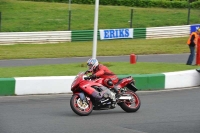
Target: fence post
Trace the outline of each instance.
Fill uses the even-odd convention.
[[[188,12],[187,25],[191,24],[190,23],[190,13],[191,5],[190,7],[191,0],[188,0]]]
[[[0,13],[0,33],[1,31],[1,11]]]
[[[68,24],[68,31],[70,31],[71,21],[71,0],[69,0],[69,9],[68,13],[69,11]]]
[[[131,13],[130,20],[130,28],[132,28],[132,24],[133,14],[133,9],[131,9]]]

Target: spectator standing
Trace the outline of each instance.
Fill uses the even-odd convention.
[[[195,53],[195,48],[197,44],[198,38],[200,33],[200,29],[199,27],[196,31],[191,33],[189,38],[188,39],[187,43],[189,47],[190,51],[190,54],[187,61],[186,65],[192,65],[193,59],[194,61]]]

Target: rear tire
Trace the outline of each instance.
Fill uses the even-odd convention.
[[[76,94],[72,96],[70,102],[71,109],[78,115],[82,116],[86,116],[90,114],[93,110],[93,105],[91,100],[87,100],[88,102],[89,103],[84,102],[80,99],[79,95]]]
[[[135,112],[140,108],[141,102],[139,97],[135,92],[131,91],[128,91],[123,94],[128,94],[132,96],[133,97],[132,100],[133,101],[127,100],[121,103],[119,103],[119,106],[126,112]]]

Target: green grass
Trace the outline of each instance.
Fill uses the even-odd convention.
[[[21,77],[40,76],[73,76],[77,74],[78,72],[87,70],[87,68],[84,64],[83,66],[84,62],[82,63],[65,64],[59,65],[43,65],[39,66],[19,67],[8,67],[6,68],[0,67],[0,77]],[[132,74],[146,74],[157,73],[170,72],[188,70],[192,70],[200,67],[198,66],[189,66],[184,64],[170,63],[154,63],[140,62],[135,64],[131,64],[128,62],[101,62],[106,65],[114,72],[118,75],[122,75],[127,74],[127,75]]]
[[[146,54],[169,54],[188,53],[189,49],[186,43],[187,37],[182,37],[184,38],[179,38],[157,39],[152,39],[148,40],[144,39],[132,39],[118,40],[102,41],[98,41],[97,46],[97,56],[104,56],[125,55],[129,55],[133,53],[137,55]],[[71,42],[55,44],[29,44],[7,45],[0,45],[0,59],[20,59],[41,58],[56,58],[73,57],[92,56],[92,50],[93,45],[92,41],[88,41],[86,42]]]
[[[68,30],[68,13],[69,7],[68,3],[33,2],[29,1],[9,0],[0,0],[0,10],[2,13],[2,18],[1,31],[5,32],[18,31],[57,31]],[[99,10],[99,22],[98,29],[104,29],[127,28],[131,26],[128,22],[130,19],[130,13],[132,8],[134,9],[133,16],[133,28],[138,28],[153,27],[164,26],[183,25],[187,24],[187,19],[188,9],[177,9],[155,8],[140,8],[136,7],[114,6],[104,6],[100,5]],[[71,10],[72,14],[71,23],[71,30],[93,30],[94,18],[94,5],[71,4]],[[199,9],[191,9],[190,24],[195,24],[199,23],[199,19],[200,15],[199,13]]]
[[[51,31],[68,30],[68,4],[64,3],[55,3],[35,2],[11,0],[0,0],[0,10],[2,14],[2,18],[1,31],[4,32],[18,31],[22,32],[27,31]],[[156,39],[149,40],[141,39],[112,40],[108,41],[98,41],[97,48],[97,58],[100,56],[129,55],[133,53],[137,55],[146,54],[169,54],[188,53],[189,51],[188,47],[186,44],[187,37],[180,38]],[[70,42],[54,44],[24,44],[0,46],[0,59],[21,59],[44,58],[58,58],[71,57],[92,56],[92,41],[85,42]],[[156,27],[161,26],[184,25],[187,21],[187,9],[173,9],[151,8],[140,8],[134,7],[133,26],[135,28]],[[0,77],[18,77],[41,76],[55,76],[74,75],[81,71],[88,69],[85,67],[81,67],[82,63],[77,63],[75,64],[53,65],[48,65],[24,67],[0,67]],[[114,71],[117,74],[135,74],[158,73],[174,71],[178,71],[198,68],[198,66],[186,66],[185,64],[165,63],[138,63],[134,65],[128,63],[120,63],[115,62],[111,63],[107,63],[110,69]],[[106,6],[100,6],[99,11],[99,29],[125,28],[129,27],[130,11],[132,7]],[[85,5],[71,4],[72,13],[71,30],[82,30],[93,29],[94,17],[94,5]],[[199,10],[193,9],[191,11],[191,24],[199,23]]]
[[[172,38],[168,39],[157,39],[147,40],[143,39],[129,40],[118,40],[102,41],[98,41],[97,50],[97,56],[118,55],[129,55],[133,53],[137,55],[142,54],[158,54],[185,53],[189,52],[188,46],[185,44],[186,38]],[[70,43],[50,44],[22,44],[14,45],[0,46],[0,59],[17,59],[40,58],[50,58],[69,57],[92,56],[92,42],[68,42]],[[27,67],[9,67],[5,68],[0,66],[0,77],[19,77],[42,76],[53,76],[76,75],[80,71],[84,71],[88,68],[80,66],[85,66],[81,63],[75,63],[77,64],[54,65],[31,66]],[[134,65],[130,65],[129,62],[125,63],[120,63],[114,62],[116,63],[107,63],[108,67],[112,70],[117,74],[136,74],[157,73],[194,69],[198,68],[198,66],[188,66],[184,64],[166,63],[138,63]]]

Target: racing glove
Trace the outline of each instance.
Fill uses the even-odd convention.
[[[92,72],[88,70],[84,73],[87,74]]]
[[[92,75],[90,75],[89,78],[91,79],[95,79],[96,77],[96,75],[94,74]]]

